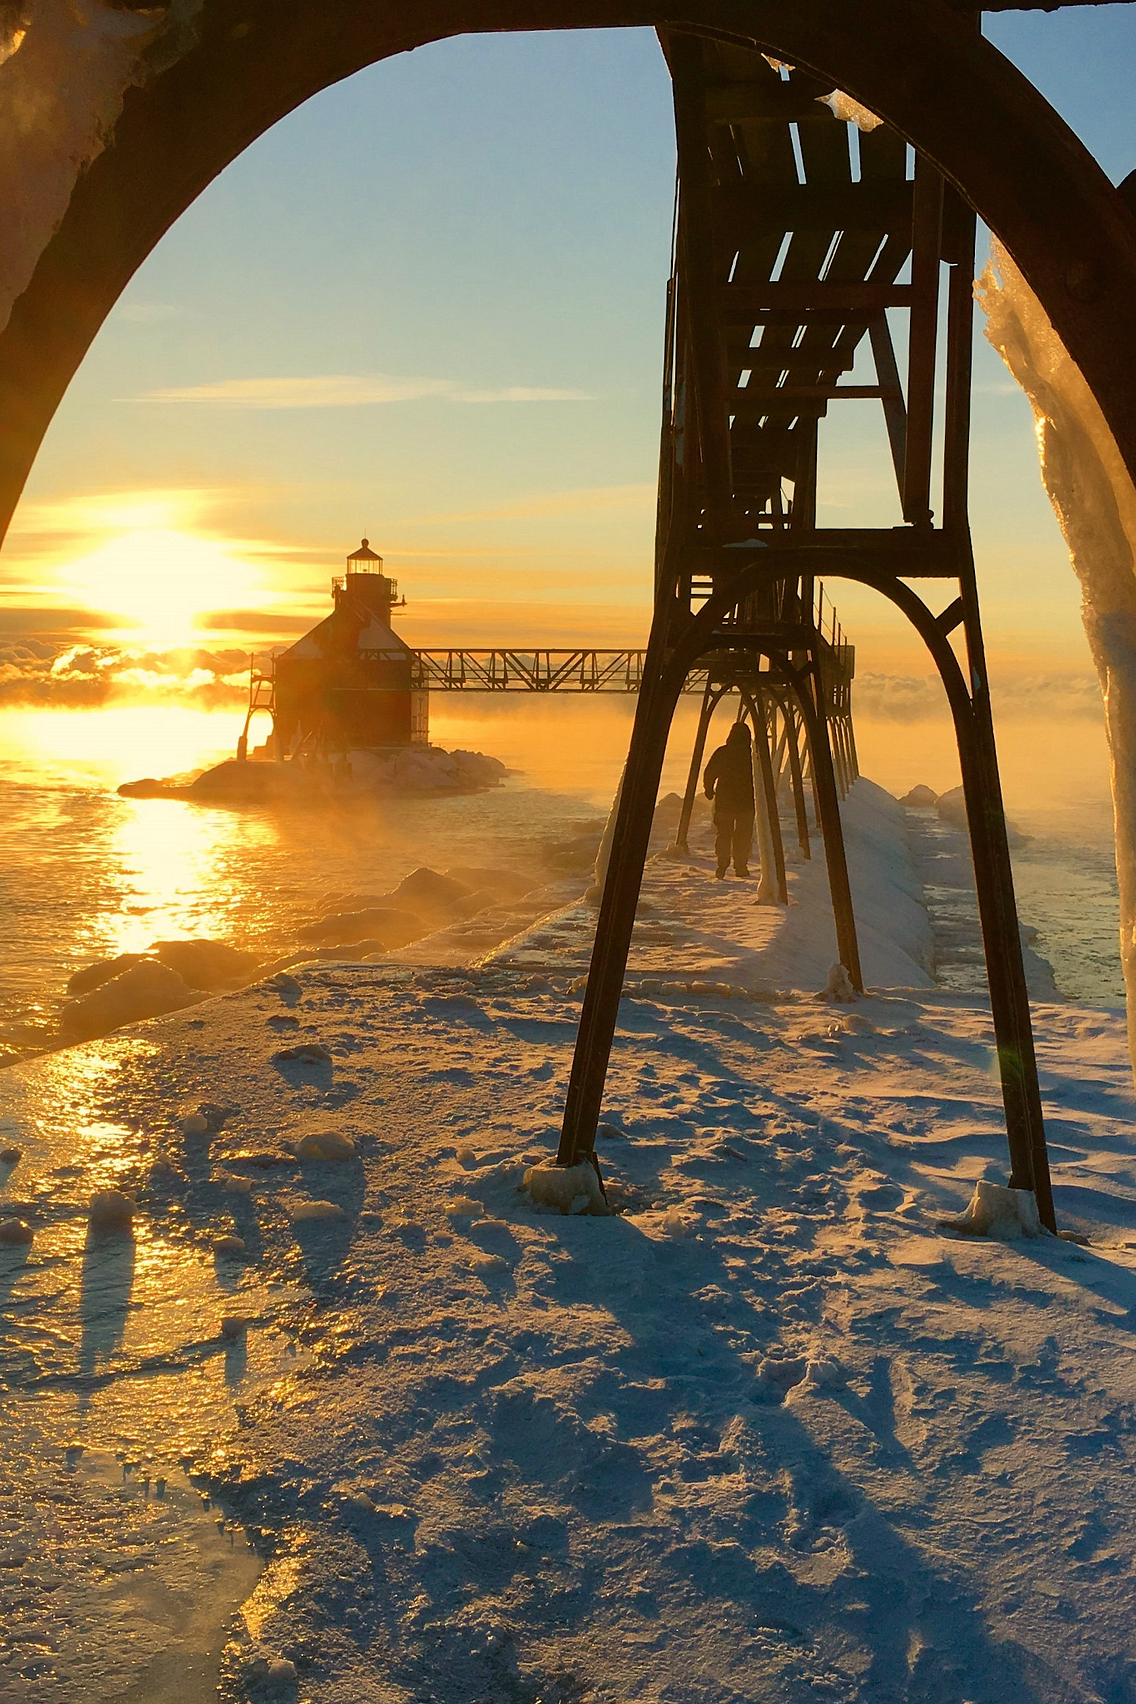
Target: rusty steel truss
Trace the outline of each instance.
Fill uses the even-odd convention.
[[[858,128],[835,115],[829,80],[778,63],[756,50],[676,30],[660,31],[675,93],[679,195],[668,321],[657,549],[655,608],[567,1098],[558,1160],[565,1165],[592,1151],[670,722],[691,669],[707,667],[712,681],[735,682],[750,697],[757,752],[769,787],[768,704],[780,698],[803,722],[809,743],[841,962],[862,983],[826,710],[830,691],[813,611],[816,580],[844,577],[869,585],[896,604],[924,638],[946,686],[959,745],[1011,1158],[1011,1185],[1035,1191],[1043,1222],[1055,1225],[1042,1113],[993,732],[967,509],[975,215],[941,173],[888,125]],[[870,398],[882,405],[903,523],[891,529],[825,528],[817,517],[817,448],[820,425],[832,409]],[[871,383],[847,380],[869,352]],[[945,311],[944,349],[939,349],[940,308]]]
[[[201,0],[192,30],[165,0],[114,0],[152,21],[112,100],[88,114],[94,151],[52,162],[58,197],[37,235],[17,208],[4,229],[36,245],[0,337],[0,537],[5,532],[49,422],[98,328],[137,268],[181,213],[244,148],[315,93],[384,58],[467,32],[658,27],[675,80],[682,208],[672,292],[655,617],[637,707],[629,774],[566,1111],[561,1159],[588,1150],[595,1128],[641,864],[646,806],[674,702],[691,672],[720,654],[765,676],[766,708],[778,695],[814,736],[820,675],[800,592],[818,572],[872,585],[908,615],[941,673],[959,737],[1015,1183],[1036,1190],[1043,1220],[1054,1223],[965,514],[974,213],[1003,241],[1099,404],[1127,471],[1136,474],[1136,215],[1041,93],[980,34],[981,10],[963,0],[620,0],[283,0]],[[810,512],[812,424],[853,393],[848,357],[854,346],[872,348],[876,382],[866,386],[885,412],[906,525],[883,532],[819,530]],[[846,127],[816,106],[838,88],[887,122],[859,139],[858,172],[840,154]],[[946,292],[945,405],[936,413],[930,375],[942,292]],[[817,774],[831,866],[838,816],[825,774]],[[937,432],[945,474],[934,497],[926,475]],[[1053,8],[1064,0],[992,0],[987,10]],[[908,370],[894,344],[896,313],[904,313]],[[45,138],[30,130],[25,143],[37,171]],[[898,165],[908,146],[916,152],[914,177]],[[798,69],[775,74],[762,54]],[[937,599],[914,584],[941,581]]]

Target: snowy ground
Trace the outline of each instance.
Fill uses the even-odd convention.
[[[32,1249],[1,1249],[8,1454],[0,1470],[0,1695],[14,1702],[214,1697],[208,1657],[262,1557],[266,1568],[229,1628],[222,1694],[329,1704],[748,1703],[755,1700],[935,1704],[1136,1700],[1133,1573],[1136,1268],[1136,1134],[1121,1015],[1054,1002],[1034,1008],[1060,1217],[1092,1242],[960,1240],[936,1227],[983,1175],[1004,1177],[1004,1142],[988,1015],[975,995],[897,987],[844,1008],[824,1004],[743,958],[713,972],[670,942],[671,976],[644,962],[623,1005],[599,1150],[618,1217],[560,1217],[534,1212],[519,1181],[554,1142],[579,1002],[569,941],[562,973],[525,967],[523,938],[479,968],[324,964],[297,970],[298,990],[265,985],[0,1075],[0,1135],[25,1149],[3,1192],[39,1229]],[[799,917],[753,918],[753,889],[704,877],[715,928],[760,955]],[[865,900],[861,841],[874,834],[888,884],[912,898],[901,819],[879,800],[850,835],[857,901]],[[139,1187],[134,1237],[87,1238],[84,1203],[105,1184]],[[650,926],[680,924],[696,876],[654,866]],[[296,1141],[329,1129],[352,1139],[355,1158],[296,1163]],[[229,1109],[220,1132],[183,1135],[178,1120],[203,1101]],[[303,1042],[321,1043],[329,1059],[280,1056]],[[244,1239],[247,1259],[215,1252],[225,1234]],[[180,1461],[213,1505],[189,1501]],[[304,1218],[310,1200],[343,1216]]]
[[[692,857],[677,862],[660,853],[648,864],[629,963],[630,973],[703,975],[755,990],[822,987],[838,955],[822,850],[814,830],[817,857],[804,861],[786,829],[788,907],[751,904],[758,883],[741,888],[733,877],[714,882],[713,830],[706,811],[695,819],[690,838]],[[918,872],[906,841],[904,811],[891,796],[864,779],[853,788],[842,811],[864,977],[868,986],[930,988],[933,941]],[[562,970],[569,964],[586,971],[597,914],[592,906],[577,902],[566,904],[492,954],[490,962],[516,969]],[[425,942],[415,949],[421,962]]]

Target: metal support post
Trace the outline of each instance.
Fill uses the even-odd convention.
[[[799,850],[806,860],[811,860],[811,849],[804,784],[798,738],[798,720],[790,704],[786,711],[786,726],[788,734],[787,747]]]
[[[658,659],[662,642],[653,638],[634,721],[622,791],[618,807],[567,1094],[557,1162],[568,1166],[592,1151],[599,1117],[654,812],[675,700],[663,685]]]
[[[839,959],[847,971],[854,987],[859,991],[864,990],[836,781],[825,721],[819,713],[802,698],[802,704],[811,748],[815,802],[823,837]]]
[[[675,831],[674,850],[685,855],[689,853],[688,837],[695,799],[697,795],[707,734],[713,714],[722,695],[721,691],[715,694],[711,681],[708,679],[696,729],[690,765],[679,820]]]
[[[788,902],[785,861],[762,690],[759,686],[753,694],[744,694],[753,729],[754,747],[755,793],[762,866],[758,895],[759,902],[773,902],[784,905]]]
[[[968,727],[956,718],[960,757],[1011,1163],[1011,1186],[1033,1189],[1041,1222],[1055,1232],[1056,1223],[1035,1051],[998,765],[974,564],[967,523],[969,423],[971,388],[974,246],[974,214],[965,208],[960,242],[949,284],[947,324],[948,367],[944,417],[944,523],[959,539],[959,578],[971,705]]]
[[[966,638],[972,690],[972,739],[958,742],[967,812],[1011,1162],[1010,1186],[1033,1190],[1042,1224],[1055,1231],[1056,1222],[1028,997],[977,602],[972,573],[962,575]]]

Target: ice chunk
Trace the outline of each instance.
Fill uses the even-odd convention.
[[[167,966],[150,959],[143,959],[83,997],[68,1002],[63,1009],[60,1028],[78,1039],[89,1039],[106,1034],[123,1025],[179,1010],[198,1001],[201,995],[191,990],[182,976]]]
[[[239,1258],[244,1256],[247,1252],[247,1246],[244,1239],[234,1234],[228,1234],[217,1238],[214,1244],[214,1253]]]
[[[226,1192],[249,1196],[251,1192],[251,1179],[239,1175],[220,1170],[214,1174],[213,1181]]]
[[[478,1201],[465,1195],[456,1195],[445,1206],[445,1214],[450,1217],[481,1217],[484,1211],[482,1204]]]
[[[477,1274],[485,1275],[502,1271],[507,1268],[507,1261],[500,1255],[487,1253],[474,1249],[462,1257],[464,1264]]]
[[[839,1362],[829,1356],[819,1355],[807,1360],[804,1377],[801,1383],[803,1388],[833,1388],[845,1383],[845,1372]]]
[[[137,1203],[131,1195],[116,1189],[98,1191],[92,1196],[89,1207],[89,1224],[93,1230],[128,1230],[131,1226]]]
[[[939,1220],[940,1225],[968,1236],[987,1236],[1000,1240],[1014,1240],[1021,1237],[1035,1237],[1043,1234],[1035,1196],[1032,1191],[1003,1186],[981,1178],[976,1183],[973,1196],[965,1214],[957,1218]]]
[[[499,898],[506,900],[518,900],[541,884],[532,878],[510,869],[477,866],[473,867],[455,867],[446,872],[447,878],[459,883],[468,891],[487,890]]]
[[[758,1372],[759,1382],[782,1396],[791,1388],[798,1384],[805,1376],[808,1364],[806,1358],[797,1356],[769,1355],[761,1362]]]
[[[299,939],[339,946],[370,942],[375,949],[394,950],[418,939],[428,932],[428,926],[418,914],[397,906],[387,904],[323,918],[300,928]]]
[[[525,1171],[522,1181],[534,1204],[558,1209],[562,1214],[584,1211],[597,1216],[607,1215],[608,1211],[596,1169],[588,1159],[573,1166],[534,1166]],[[582,1196],[586,1204],[582,1209],[575,1205]]]
[[[330,1051],[321,1043],[312,1041],[298,1044],[277,1050],[272,1056],[273,1062],[295,1062],[310,1063],[329,1062],[333,1059]]]
[[[935,805],[936,811],[940,818],[958,829],[968,832],[969,822],[964,789],[960,786],[948,791],[939,796]],[[1027,843],[1028,837],[1013,823],[1007,820],[1005,824],[1009,846],[1015,849]]]
[[[290,1209],[290,1214],[294,1223],[314,1221],[344,1221],[347,1216],[344,1209],[337,1204],[326,1200],[308,1200],[295,1203]]]
[[[825,987],[816,998],[823,1000],[837,1002],[854,1002],[858,997],[845,965],[837,963],[831,967]]]
[[[280,1166],[290,1167],[296,1164],[296,1156],[281,1149],[261,1149],[259,1150],[248,1150],[225,1154],[223,1158],[227,1164],[250,1165],[260,1170],[267,1170]]]
[[[89,993],[118,976],[133,965],[143,962],[147,955],[139,953],[122,953],[108,959],[97,961],[76,972],[67,982],[67,993],[75,997]]]
[[[246,1669],[249,1678],[263,1686],[267,1685],[273,1691],[289,1685],[295,1680],[297,1672],[295,1664],[289,1659],[261,1653],[252,1658]]]
[[[295,1145],[294,1151],[297,1158],[303,1161],[342,1162],[354,1158],[356,1150],[351,1139],[335,1131],[310,1133],[301,1138]]]
[[[471,891],[466,883],[444,875],[425,867],[419,867],[404,879],[390,896],[393,901],[427,913],[448,912],[458,907]]]
[[[159,961],[182,976],[188,986],[195,989],[210,990],[228,984],[248,981],[260,961],[256,953],[231,947],[225,943],[204,938],[154,942],[152,950]]]
[[[820,103],[828,106],[836,119],[842,122],[854,124],[861,132],[869,133],[881,125],[884,121],[851,97],[839,90],[833,90],[829,95],[817,98]]]

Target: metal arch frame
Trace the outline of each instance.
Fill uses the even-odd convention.
[[[689,853],[688,834],[710,722],[722,699],[736,690],[741,698],[742,712],[757,724],[766,699],[771,700],[785,723],[786,760],[800,852],[808,862],[812,855],[804,788],[804,773],[797,738],[797,721],[804,738],[804,747],[813,764],[814,794],[818,788],[814,742],[825,737],[829,723],[817,714],[808,689],[813,665],[803,670],[794,668],[787,655],[755,647],[753,657],[757,665],[764,656],[768,667],[748,670],[740,658],[734,667],[709,665],[682,804],[671,852],[676,856]],[[783,840],[778,810],[776,773],[764,774],[773,843],[778,904],[788,903]],[[850,960],[850,973],[857,988],[862,984],[854,917],[849,898],[842,959]],[[826,811],[822,830],[829,855],[846,864],[839,811],[834,816]],[[830,747],[838,793],[843,794],[848,787]],[[817,812],[817,827],[822,826],[822,814]]]
[[[941,0],[797,0],[789,11],[784,0],[679,0],[666,8],[648,0],[420,0],[409,28],[398,0],[379,0],[365,8],[349,0],[206,0],[197,42],[178,59],[127,90],[110,142],[79,177],[66,210],[0,336],[0,537],[5,532],[50,419],[108,311],[158,240],[222,169],[270,127],[313,95],[383,58],[460,34],[508,31],[663,26],[767,50],[827,77],[881,116],[949,179],[1005,245],[1030,283],[1100,406],[1131,474],[1136,467],[1136,221],[1088,151],[1033,86],[978,31],[979,11],[959,12]]]
[[[732,678],[722,678],[715,693],[712,675],[718,671],[710,671],[692,753],[691,765],[675,840],[675,852],[688,852],[687,834],[710,719],[723,698],[736,691],[739,695],[741,707],[740,721],[748,717],[752,725],[753,755],[756,759],[756,771],[754,777],[755,815],[760,826],[762,820],[758,784],[759,775],[771,845],[767,849],[759,825],[759,843],[761,850],[761,885],[758,891],[758,903],[769,902],[764,890],[772,877],[777,904],[784,905],[788,902],[785,861],[776,790],[776,783],[765,715],[765,682],[770,676],[759,669],[749,672],[739,667]]]
[[[586,988],[558,1155],[559,1164],[571,1164],[591,1147],[600,1114],[608,1056],[614,1035],[652,816],[671,721],[686,675],[713,643],[716,625],[746,596],[763,585],[797,577],[801,570],[791,551],[766,550],[750,559],[706,602],[666,655],[666,621],[654,621],[597,924],[592,969]],[[1009,986],[1019,997],[993,1001],[995,1038],[1011,1158],[1011,1186],[1034,1191],[1042,1223],[1055,1230],[1056,1224],[1016,918],[995,904],[979,882],[980,914],[989,978]],[[881,592],[905,614],[930,651],[946,691],[960,752],[973,857],[1010,867],[999,793],[991,801],[974,722],[976,709],[960,665],[936,616],[912,588],[893,574],[872,571],[857,563],[828,561],[825,576],[851,579]],[[802,682],[794,682],[813,747],[815,776],[822,728]],[[834,885],[833,900],[839,924],[842,897]],[[830,785],[838,817],[834,777]],[[1025,1009],[1024,1026],[1014,1015]]]
[[[783,0],[683,0],[666,15],[643,0],[423,0],[409,31],[394,0],[363,7],[351,0],[205,0],[199,39],[187,53],[128,92],[108,146],[79,178],[64,216],[0,337],[0,525],[5,528],[53,411],[108,309],[155,242],[226,163],[302,100],[377,59],[438,39],[475,31],[655,25],[671,38],[696,37],[769,52],[841,87],[889,122],[1000,236],[1047,310],[1055,329],[1092,390],[1131,473],[1136,469],[1136,221],[1095,162],[1034,88],[978,32],[979,11],[957,12],[941,0],[796,0],[787,15]],[[1052,1222],[1036,1081],[971,567],[959,556],[957,566],[975,684],[972,698],[923,631],[945,682],[956,722],[975,860],[993,876],[982,912],[1002,1074],[1016,1184],[1035,1189],[1042,1218]],[[669,563],[664,559],[634,736],[657,779],[673,708],[667,648]],[[579,1149],[598,1115],[602,1081],[594,1048],[577,1049],[564,1140]],[[625,918],[611,942],[599,939],[581,1031],[602,1038],[592,987],[611,980]],[[874,584],[901,605],[907,586],[862,570],[849,575]],[[650,821],[638,782],[625,797]],[[953,507],[965,522],[965,479]],[[661,733],[644,733],[650,715],[661,721]]]
[[[739,689],[747,715],[752,725],[752,748],[758,773],[754,778],[757,821],[768,829],[769,847],[760,839],[762,870],[758,897],[759,903],[770,903],[768,895],[762,891],[767,888],[771,875],[774,891],[773,902],[782,906],[788,903],[786,871],[775,784],[761,684],[740,684]],[[764,803],[764,819],[757,791],[759,777]],[[771,872],[765,867],[767,850],[773,867]]]
[[[732,676],[712,666],[707,668],[707,679],[692,747],[691,759],[680,814],[671,851],[675,854],[689,853],[688,837],[707,735],[712,718],[722,700],[732,692],[742,690],[739,677],[743,670],[737,669]],[[787,758],[796,816],[799,848],[805,860],[811,859],[811,846],[803,790],[804,777],[800,752],[794,737],[787,737]],[[788,728],[792,705],[805,733],[807,750],[809,742],[796,686],[771,668],[760,672],[758,690],[773,700]]]
[[[801,752],[796,739],[795,717],[801,717],[801,729],[805,736],[805,747],[808,752],[808,733],[803,710],[798,696],[792,687],[784,688],[784,693],[770,680],[762,683],[780,711],[787,728],[787,758],[790,774],[790,784],[794,802],[799,850],[806,861],[811,861],[811,844],[804,790],[804,772],[801,760]]]

